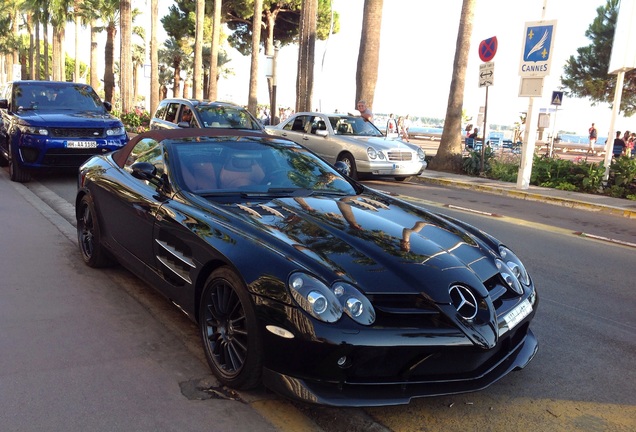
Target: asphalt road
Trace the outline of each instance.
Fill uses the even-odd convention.
[[[579,236],[574,232],[588,232],[635,242],[636,226],[633,220],[445,187],[416,184],[373,181],[366,184],[416,202],[425,207],[463,219],[507,242],[520,256],[536,281],[540,297],[539,309],[532,326],[540,341],[539,354],[525,370],[509,375],[486,390],[471,394],[416,400],[407,406],[364,409],[334,409],[292,404],[266,392],[240,393],[241,402],[198,401],[198,411],[175,394],[174,384],[210,378],[203,363],[194,326],[125,271],[117,268],[96,272],[83,268],[72,244],[59,233],[39,232],[45,221],[40,217],[11,219],[10,232],[4,235],[1,255],[21,253],[25,268],[2,268],[3,280],[21,288],[18,307],[0,309],[1,324],[15,330],[25,326],[23,337],[9,341],[19,348],[0,367],[0,396],[15,398],[9,405],[14,425],[44,424],[45,408],[32,410],[38,398],[78,425],[89,425],[89,412],[97,410],[101,426],[110,419],[135,425],[158,425],[144,413],[134,424],[133,407],[157,413],[167,430],[195,430],[166,415],[172,407],[183,407],[201,423],[215,414],[225,418],[216,431],[236,422],[237,430],[264,430],[256,424],[242,423],[254,418],[266,428],[282,430],[371,431],[492,431],[515,430],[554,431],[636,431],[636,300],[633,292],[636,249]],[[54,209],[58,219],[72,218],[75,179],[73,175],[41,177],[26,186]],[[69,366],[59,378],[43,380],[39,374],[28,375],[41,369],[60,371],[68,360],[65,352],[75,346],[85,369]],[[55,399],[48,388],[75,389],[70,408]],[[109,356],[118,357],[119,336],[125,338],[127,361],[112,362],[103,377],[92,377],[103,373]],[[37,358],[5,372],[11,361],[19,363],[27,350],[23,344],[41,354]],[[110,351],[100,355],[107,358],[93,365],[84,345]],[[1,200],[0,215],[4,221],[12,211],[28,212]],[[60,329],[47,333],[56,316],[66,316]],[[57,259],[46,267],[33,265],[52,255]],[[38,290],[59,279],[53,286],[55,293]],[[28,317],[18,311],[32,308],[39,312]],[[161,386],[152,379],[154,372],[160,372]],[[109,400],[104,409],[95,408],[102,399]],[[47,359],[63,359],[47,368]],[[18,387],[17,396],[4,390]],[[120,395],[122,406],[113,401]],[[0,408],[3,419],[8,408]],[[214,379],[206,384],[214,389]]]

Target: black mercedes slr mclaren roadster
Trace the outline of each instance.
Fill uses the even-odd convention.
[[[256,131],[188,129],[146,132],[135,137],[126,146],[110,154],[94,156],[80,168],[76,208],[79,247],[86,265],[98,268],[117,261],[159,291],[198,325],[209,366],[222,385],[245,390],[261,384],[284,396],[313,403],[341,406],[402,405],[414,398],[480,390],[529,363],[537,351],[537,341],[529,326],[539,303],[533,282],[518,256],[504,244],[473,226],[377,192],[356,182],[300,145]]]

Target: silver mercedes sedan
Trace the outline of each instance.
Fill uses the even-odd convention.
[[[312,112],[301,112],[293,115],[278,125],[266,127],[267,133],[287,138],[308,148],[332,164],[341,161],[349,166],[350,176],[355,179],[374,176],[383,177],[392,177],[399,181],[421,173],[427,166],[424,151],[416,145],[404,142],[399,139],[386,137],[376,126],[358,116],[343,114],[327,114]]]

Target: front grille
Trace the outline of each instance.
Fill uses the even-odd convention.
[[[62,168],[65,167],[78,167],[90,157],[94,155],[104,153],[106,149],[91,148],[87,149],[74,149],[60,148],[58,149],[54,149],[48,150],[43,159],[42,164],[48,166],[53,166]]]
[[[396,151],[389,151],[388,154],[388,159],[391,161],[408,161],[412,160],[413,156],[414,155],[410,152]]]
[[[104,136],[104,128],[51,128],[50,131],[52,137],[61,138],[100,138]]]

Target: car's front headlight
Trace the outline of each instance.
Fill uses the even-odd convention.
[[[367,150],[367,154],[370,160],[380,159],[381,160],[385,159],[385,158],[384,154],[380,151],[375,150],[373,147],[368,147]]]
[[[530,278],[525,267],[517,256],[509,249],[504,246],[499,246],[499,252],[501,259],[496,259],[496,264],[502,276],[508,285],[519,294],[524,293],[521,284],[526,286],[530,286]]]
[[[369,300],[358,290],[350,284],[343,282],[337,282],[331,288],[314,277],[304,273],[296,272],[290,276],[288,283],[293,298],[301,308],[314,317],[324,322],[333,323],[339,320],[344,312],[355,321],[364,325],[371,325],[375,320],[375,312]]]
[[[18,123],[17,128],[24,134],[47,136],[49,135],[48,129],[41,127],[25,125],[21,125],[19,124]]]
[[[107,128],[106,131],[106,135],[109,136],[114,136],[125,135],[126,133],[125,127],[123,126],[119,127],[113,128]]]
[[[424,151],[421,148],[417,150],[417,154],[420,161],[425,161],[426,156]]]

